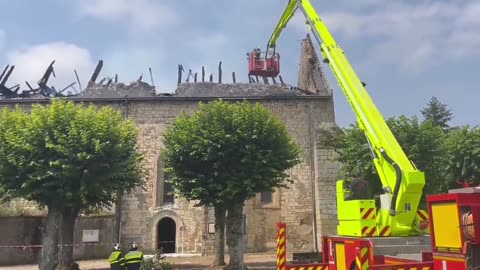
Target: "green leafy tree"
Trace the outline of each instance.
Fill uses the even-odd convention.
[[[215,264],[224,264],[223,252],[224,242],[223,235],[225,223],[227,225],[227,242],[230,258],[228,268],[238,269],[242,258],[239,244],[243,238],[241,227],[244,202],[260,192],[267,192],[280,187],[286,187],[291,181],[285,171],[299,163],[299,149],[289,135],[284,125],[265,108],[259,104],[251,104],[245,101],[233,104],[222,101],[217,101],[207,104],[200,104],[199,110],[191,115],[182,114],[165,133],[163,157],[167,171],[173,175],[170,180],[176,194],[194,201],[200,201],[199,205],[213,206],[215,209],[216,227],[216,253]],[[228,213],[225,222],[225,209]]]
[[[475,185],[480,185],[480,127],[473,127],[465,126],[450,132],[446,142],[446,152],[449,158],[447,160],[446,166],[447,176],[442,186],[442,190],[447,190],[451,188],[459,188],[459,184],[457,180],[462,182],[465,181]]]
[[[136,131],[133,122],[122,119],[120,112],[107,107],[99,108],[92,106],[87,107],[54,99],[49,106],[33,105],[30,113],[26,113],[18,107],[14,110],[4,109],[0,115],[0,189],[12,196],[35,201],[49,210],[43,235],[41,257],[39,264],[40,270],[54,270],[58,263],[58,239],[62,236],[63,243],[72,243],[74,221],[80,211],[90,208],[110,206],[115,202],[118,190],[128,192],[141,184],[143,179],[142,156],[138,151],[136,145]],[[72,266],[73,248],[64,247],[60,266],[67,267]],[[60,226],[61,236],[56,226]]]
[[[372,158],[372,153],[367,142],[364,132],[359,128],[357,123],[351,125],[347,128],[344,128],[342,132],[337,133],[330,142],[325,142],[327,146],[333,147],[338,154],[337,160],[342,164],[340,174],[342,178],[361,178],[367,180],[370,184],[373,193],[377,194],[382,191],[379,177],[376,173]]]
[[[417,168],[425,172],[426,178],[426,185],[424,190],[424,194],[435,193],[439,191],[439,182],[444,181],[445,171],[438,169],[442,168],[446,157],[444,147],[445,136],[440,128],[433,126],[430,121],[420,123],[417,117],[408,118],[404,116],[387,119],[387,124],[409,159],[413,161]],[[380,194],[382,185],[373,163],[372,154],[363,131],[359,129],[357,124],[352,124],[336,137],[332,144],[339,154],[338,159],[343,165],[341,173],[343,177],[360,177],[370,182],[373,194]]]
[[[440,185],[445,179],[445,173],[444,166],[447,156],[445,150],[445,135],[442,131],[442,127],[435,125],[432,121],[420,122],[417,117],[408,118],[401,116],[389,121],[389,125],[409,159],[412,160],[417,168],[425,173],[426,182],[421,202],[425,203],[425,195],[432,194],[440,192]]]
[[[453,118],[452,112],[448,109],[446,104],[441,103],[436,97],[432,97],[425,108],[421,110],[423,116],[425,121],[431,121],[433,125],[442,128],[445,132],[450,128],[449,123]]]

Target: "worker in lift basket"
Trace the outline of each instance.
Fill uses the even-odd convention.
[[[259,48],[255,48],[254,51],[254,58],[257,59],[255,60],[260,59],[261,53],[261,49]]]
[[[125,260],[123,254],[121,250],[120,243],[119,245],[118,243],[114,245],[114,249],[108,258],[108,260],[110,264],[110,269],[113,270],[124,270],[125,268]]]
[[[138,244],[134,242],[130,244],[130,251],[126,254],[125,255],[125,260],[126,270],[139,270],[142,262],[143,260],[143,254],[142,252],[138,250]]]

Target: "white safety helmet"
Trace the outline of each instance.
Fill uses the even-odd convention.
[[[137,243],[136,242],[132,242],[130,245],[130,249],[132,250],[136,250],[138,247]]]
[[[120,244],[118,243],[117,242],[114,246],[114,250],[120,250],[121,248]]]

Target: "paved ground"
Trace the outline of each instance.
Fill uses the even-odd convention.
[[[192,270],[201,269],[209,269],[210,265],[213,261],[213,256],[208,256],[204,257],[198,256],[190,256],[188,257],[167,257],[166,261],[173,263],[180,269],[188,269]],[[245,254],[245,260],[246,266],[250,269],[260,269],[264,270],[275,269],[276,259],[276,255],[272,253],[256,253],[254,254]],[[107,260],[92,260],[90,261],[79,261],[80,269],[83,270],[97,270],[110,269]],[[38,269],[37,265],[21,265],[19,266],[2,266],[0,269],[5,270],[36,270]],[[228,263],[228,256],[226,256],[226,260]]]

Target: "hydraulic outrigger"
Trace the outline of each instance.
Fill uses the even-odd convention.
[[[418,169],[407,157],[382,116],[365,89],[366,84],[359,79],[342,50],[316,12],[309,0],[289,0],[287,5],[267,45],[267,52],[264,60],[266,64],[280,58],[275,51],[276,41],[297,9],[301,10],[320,47],[324,60],[330,67],[356,115],[359,127],[365,134],[372,152],[373,161],[383,186],[384,193],[380,197],[380,206],[378,210],[373,199],[353,198],[347,181],[339,180],[336,185],[337,191],[338,236],[324,236],[322,243],[323,263],[312,265],[290,265],[286,263],[285,224],[280,223],[278,227],[277,264],[279,269],[317,269],[321,270],[366,269],[474,269],[480,268],[480,231],[476,228],[480,222],[480,189],[468,188],[449,191],[449,194],[427,196],[428,214],[418,209],[425,181],[424,173]],[[373,251],[373,244],[366,237],[410,236],[428,233],[431,232],[432,252],[425,252],[422,257],[422,261],[405,260],[386,256],[376,256]],[[266,70],[266,65],[253,65],[249,64],[249,72],[261,72]],[[258,53],[258,48],[250,54]]]

